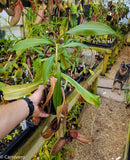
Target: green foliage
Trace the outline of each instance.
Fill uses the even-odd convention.
[[[9,86],[7,84],[0,82],[0,89],[1,91],[2,87]]]
[[[0,58],[4,56],[5,59],[9,54],[8,49],[13,46],[13,45],[15,42],[15,40],[11,40],[10,37],[7,39],[0,39]]]
[[[4,137],[4,141],[5,140],[9,141],[13,139],[11,135],[6,135],[8,136]]]
[[[43,51],[43,48],[41,47],[36,47],[38,48],[33,48],[33,50],[37,52],[40,56],[45,57],[45,54],[41,51]]]
[[[58,63],[56,73],[55,74],[55,78],[57,78],[57,82],[53,93],[53,102],[55,109],[59,106],[60,106],[62,102],[62,98],[61,85],[61,76],[60,63]]]
[[[95,35],[93,36],[98,35],[102,35],[111,34],[115,34],[115,31],[111,29],[108,25],[98,22],[94,22],[90,21],[91,22],[84,23],[77,26],[73,28],[66,32],[74,35],[82,35],[86,36]]]
[[[52,69],[54,65],[54,60],[55,56],[54,55],[52,56],[46,60],[43,64],[43,75],[42,73],[43,77],[43,82],[45,85],[51,73]]]
[[[51,150],[54,145],[56,141],[57,140],[55,136],[53,136],[49,141],[45,141],[40,150],[40,151],[33,156],[32,160],[38,160],[36,159],[43,160],[60,160],[64,159],[66,155],[65,156],[65,152],[72,152],[72,149],[65,145],[62,149],[57,155],[53,156],[50,154]]]
[[[130,103],[130,89],[128,87],[127,90],[126,88],[124,92],[125,94],[126,100],[126,104],[129,105]],[[130,83],[129,83],[125,86],[129,87],[130,85]]]
[[[41,39],[36,38],[32,39],[27,39],[20,41],[13,46],[12,49],[13,50],[23,50],[33,47],[43,44],[42,45],[44,44],[49,45],[55,45],[52,43],[53,42],[49,40],[44,38],[45,39]]]
[[[99,97],[99,96],[93,94],[88,91],[84,88],[78,83],[68,76],[66,74],[62,73],[61,72],[61,76],[66,80],[73,86],[76,88],[76,89],[88,103],[90,103],[98,107],[100,106]]]
[[[63,151],[59,152],[56,156],[52,156],[50,153],[52,148],[56,141],[56,137],[53,136],[51,139],[52,140],[46,141],[45,141],[40,150],[40,152],[35,154],[32,159],[33,160],[41,159],[42,160],[51,160],[56,159],[57,160],[61,160],[63,155],[64,155]]]
[[[16,128],[15,130],[12,134],[13,138],[19,135],[19,132]]]
[[[64,48],[74,47],[78,47],[89,48],[87,45],[80,43],[75,42],[71,42],[67,44],[66,44],[62,46],[62,44],[59,48],[59,49]]]
[[[42,62],[40,61],[42,61],[40,57],[38,56],[37,58],[33,60],[33,69],[37,72],[38,69],[41,68]]]
[[[79,49],[83,48],[87,48],[87,46],[81,43],[80,42],[79,36],[74,38],[70,37],[72,36],[67,33],[78,35],[82,35],[82,34],[86,36],[91,35],[98,35],[115,34],[115,32],[108,26],[104,24],[97,22],[87,22],[89,23],[79,25],[71,29],[61,36],[61,34],[56,40],[55,37],[51,37],[35,38],[22,40],[17,43],[13,46],[11,50],[16,50],[17,52],[17,56],[18,56],[15,60],[15,61],[10,62],[7,66],[14,64],[15,67],[18,68],[16,64],[16,59],[17,61],[23,52],[24,54],[23,49],[25,51],[29,48],[36,51],[38,55],[44,57],[44,55],[48,58],[46,58],[42,59],[44,60],[43,65],[41,65],[42,58],[39,63],[38,60],[40,59],[33,60],[34,68],[37,72],[34,81],[28,84],[17,85],[4,87],[2,89],[4,94],[4,98],[8,100],[13,99],[14,99],[27,95],[33,91],[40,83],[46,84],[50,76],[56,76],[58,80],[57,83],[56,87],[54,91],[53,99],[55,107],[56,107],[61,104],[61,93],[60,89],[61,81],[61,76],[74,86],[76,89],[82,96],[88,102],[99,107],[100,103],[99,100],[99,96],[94,95],[87,91],[82,87],[75,81],[66,75],[62,73],[60,75],[60,70],[61,68],[65,70],[69,67],[75,68],[74,67],[78,61],[76,59],[78,55]],[[74,55],[70,53],[65,48],[76,47],[77,52]],[[44,46],[47,51],[48,52],[52,51],[51,52],[49,56],[42,53],[40,48]],[[27,70],[29,70],[28,66],[23,62],[21,62]],[[19,70],[20,71],[16,71],[17,78],[19,74],[17,73],[22,73],[23,72]],[[38,70],[37,64],[39,65],[40,69]],[[58,93],[58,96],[56,96],[56,93]]]
[[[35,90],[35,88],[39,86],[40,82],[41,84],[43,80],[42,79],[42,68],[40,68],[37,72],[33,82],[29,84],[24,84],[14,85],[2,87],[2,92],[3,90],[4,97],[6,100],[10,100],[19,98],[29,94],[30,93],[34,90]]]

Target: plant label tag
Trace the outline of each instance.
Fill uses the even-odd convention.
[[[24,130],[28,127],[27,126],[26,120],[24,120],[20,123],[21,125],[23,130]]]

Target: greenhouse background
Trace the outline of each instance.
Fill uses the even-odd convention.
[[[25,33],[24,34],[23,22],[24,24],[24,19],[22,16],[18,24],[16,25],[18,26],[12,27],[10,28],[9,24],[8,23],[8,18],[9,18],[6,12],[4,10],[1,14],[0,12],[0,28],[6,32],[5,37],[6,38],[9,36],[11,36],[11,39],[15,38],[16,35],[17,38],[24,37]],[[121,19],[119,23],[128,24],[128,19],[130,16],[130,11],[127,16],[127,18],[125,18]],[[127,3],[127,5],[130,9],[130,1],[128,0],[122,0],[126,5]],[[102,5],[106,7],[108,2],[108,0],[103,0],[102,3]],[[119,0],[115,0],[111,2],[116,3],[119,2],[117,1]],[[96,0],[95,1],[96,3]]]
[[[130,0],[55,0],[0,0],[0,159],[21,160],[130,160]]]

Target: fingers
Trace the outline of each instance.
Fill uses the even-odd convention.
[[[43,90],[48,86],[46,85],[41,85],[43,84],[39,85],[38,90]]]
[[[49,117],[49,114],[44,112],[39,106],[35,106],[35,110],[34,111],[33,116],[44,117]]]
[[[45,88],[45,86],[43,85],[39,85],[38,90],[44,90]]]
[[[39,115],[39,117],[49,117],[50,115],[44,112],[40,112]]]
[[[43,91],[45,88],[45,86],[43,85],[39,85],[39,86],[30,97],[33,101],[34,102],[38,100],[39,101],[37,102],[38,104],[42,96],[43,92]]]

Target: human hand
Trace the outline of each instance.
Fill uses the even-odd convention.
[[[43,95],[43,91],[45,88],[45,86],[43,85],[39,85],[39,86],[35,92],[29,97],[28,97],[33,103],[34,107],[34,111],[33,116],[44,117],[49,117],[49,114],[48,114],[41,110],[41,109],[38,105],[42,99]]]

